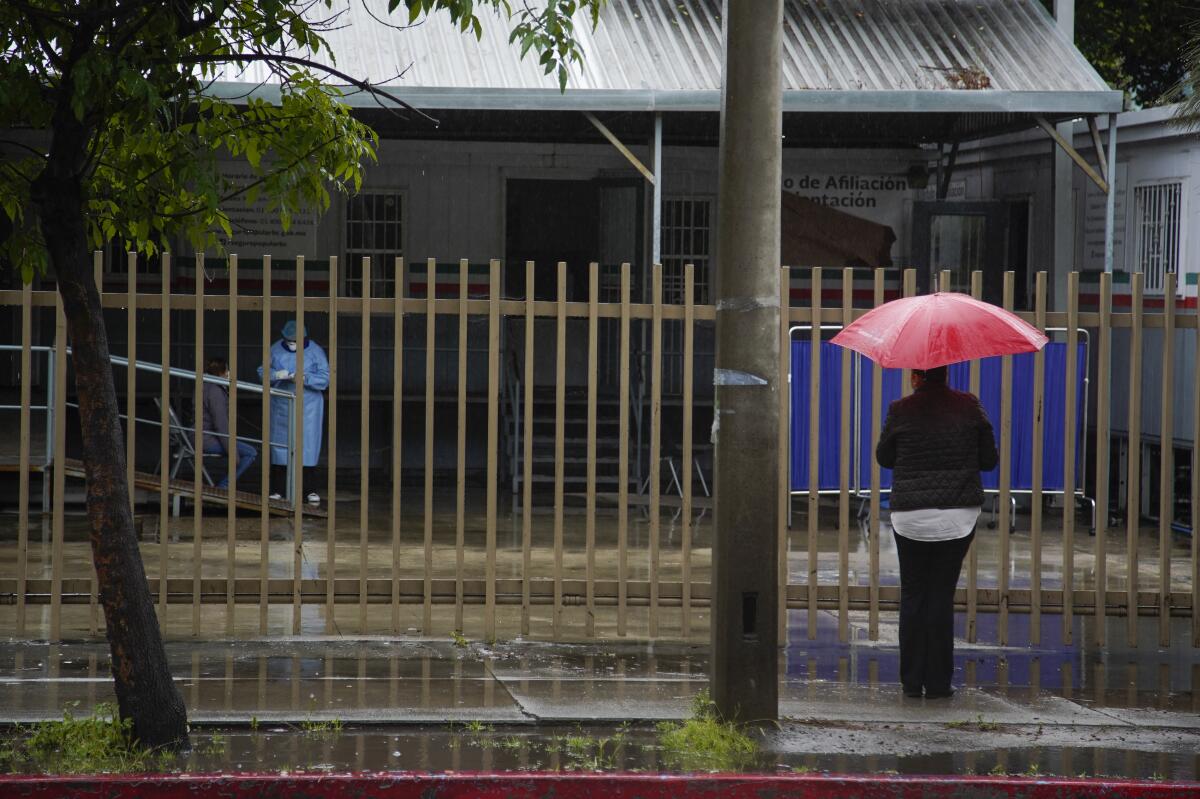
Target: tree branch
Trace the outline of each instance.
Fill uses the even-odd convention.
[[[179,38],[186,38],[202,31],[214,24],[221,18],[227,6],[222,3],[214,3],[208,14],[203,15],[198,18],[184,19],[180,13],[176,13],[177,25],[176,32]]]
[[[25,150],[44,161],[48,156],[43,152],[24,143],[13,139],[0,139],[0,144],[5,144],[12,145]]]
[[[367,81],[355,78],[331,66],[306,58],[282,54],[260,53],[242,53],[234,55],[222,56],[209,55],[183,56],[177,60],[181,63],[202,64],[206,63],[261,62],[271,64],[290,64],[324,72],[343,81],[356,88],[373,96],[381,106],[386,108],[380,100],[382,98],[418,115],[435,125],[439,124],[437,120],[406,102],[382,90],[377,86]]]

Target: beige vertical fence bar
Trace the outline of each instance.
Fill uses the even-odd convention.
[[[500,261],[493,259],[489,264],[488,367],[487,442],[486,506],[485,615],[484,631],[486,640],[494,641],[496,637],[496,564],[498,492],[498,453],[500,381]]]
[[[846,643],[849,638],[849,553],[851,454],[850,420],[851,410],[851,360],[849,348],[841,348],[841,397],[839,451],[840,455],[839,472],[838,554],[839,582],[839,602],[838,631],[839,641]],[[853,320],[853,302],[854,268],[844,268],[842,278],[842,327],[847,327]]]
[[[975,643],[977,635],[978,579],[978,555],[979,545],[973,540],[968,549],[967,612],[966,629],[968,642]],[[978,398],[980,394],[981,368],[979,360],[972,360],[969,367],[969,392]],[[976,270],[971,273],[971,296],[976,299],[982,299],[982,271]]]
[[[339,290],[338,256],[330,256],[328,269],[329,297],[329,345],[328,360],[329,376],[327,392],[328,410],[327,484],[326,553],[326,630],[329,635],[338,632],[336,620],[337,539],[336,531],[337,453],[337,415],[339,350],[338,331],[338,310],[337,306]]]
[[[298,339],[295,381],[294,420],[295,425],[294,442],[293,532],[294,549],[292,579],[293,584],[292,621],[293,636],[301,632],[302,600],[303,521],[302,504],[305,500],[303,488],[305,430],[304,425],[305,393],[305,352],[304,339],[306,330],[304,317],[305,283],[305,256],[296,256],[296,324]],[[314,435],[320,435],[320,431],[313,431]]]
[[[1073,642],[1073,629],[1074,611],[1073,598],[1074,582],[1075,474],[1076,468],[1075,455],[1077,444],[1076,428],[1077,410],[1077,388],[1076,379],[1078,360],[1077,350],[1078,332],[1079,273],[1074,271],[1068,274],[1067,315],[1067,343],[1065,365],[1064,486],[1063,521],[1063,551],[1062,566],[1063,602],[1062,607],[1063,643],[1070,646]]]
[[[917,295],[916,276],[916,270],[910,268],[903,270],[903,284],[902,293],[904,297],[911,297]],[[912,392],[911,381],[911,370],[906,368],[901,371],[901,397],[907,396]]]
[[[88,571],[88,633],[94,638],[100,631],[100,579],[94,567]],[[100,306],[104,308],[104,253],[98,249],[91,252],[91,270],[92,278],[96,283],[96,292],[100,297]],[[132,516],[133,485],[129,485],[127,489],[130,500],[130,511]]]
[[[23,637],[25,633],[27,612],[26,600],[28,573],[28,552],[30,477],[30,457],[32,373],[32,282],[27,282],[22,285],[21,308],[20,416],[18,469],[19,467],[18,536],[16,558],[17,580],[16,615],[15,629],[17,637]],[[42,480],[47,479],[43,471]]]
[[[690,638],[692,593],[691,587],[692,525],[693,438],[694,324],[694,265],[689,263],[684,265],[684,305],[682,371],[683,387],[681,462],[681,618],[681,636],[686,641]]]
[[[466,412],[468,352],[468,321],[467,306],[469,262],[462,258],[459,265],[458,341],[457,400],[456,510],[455,561],[455,629],[461,633],[464,625],[464,592],[465,532],[466,466]]]
[[[586,497],[585,504],[586,604],[585,635],[590,639],[595,635],[595,569],[596,457],[597,452],[596,435],[597,420],[598,344],[598,308],[599,264],[594,262],[589,264],[588,325],[588,364],[586,442]]]
[[[1200,647],[1200,320],[1198,320],[1194,339],[1193,394],[1192,424],[1193,438],[1191,472],[1191,563],[1190,569],[1191,585],[1191,613],[1192,643],[1193,647]],[[1200,693],[1194,681],[1192,690],[1195,702],[1200,703]]]
[[[159,464],[160,473],[159,496],[159,566],[158,585],[159,623],[165,626],[167,613],[169,552],[169,533],[170,415],[170,287],[171,283],[170,254],[164,252],[162,256],[161,274],[160,357],[161,361],[160,380],[160,441]]]
[[[1030,644],[1039,644],[1041,639],[1041,616],[1043,496],[1043,451],[1045,402],[1044,349],[1035,352],[1033,357],[1032,444],[1030,535],[1031,562],[1030,577]],[[1046,326],[1047,276],[1046,271],[1038,271],[1035,276],[1034,299],[1035,328],[1044,331]]]
[[[787,641],[789,565],[788,561],[789,543],[788,537],[791,518],[790,451],[789,442],[790,434],[791,376],[790,266],[782,266],[780,270],[779,298],[780,306],[780,332],[779,372],[780,378],[779,405],[780,420],[777,439],[778,456],[777,461],[778,474],[777,481],[778,503],[777,540],[777,578],[778,610],[777,635],[779,641]]]
[[[660,529],[661,519],[660,496],[661,463],[662,347],[662,264],[652,264],[652,275],[651,364],[650,454],[649,469],[650,480],[649,491],[650,517],[649,521],[650,575],[649,636],[652,640],[658,636],[660,588],[659,572],[660,568]]]
[[[1163,295],[1164,299],[1162,361],[1159,495],[1159,587],[1158,606],[1160,647],[1167,648],[1170,644],[1171,574],[1171,554],[1172,524],[1174,517],[1174,448],[1174,353],[1176,322],[1176,273],[1168,272],[1164,277]]]
[[[370,431],[371,369],[371,306],[373,290],[373,266],[370,257],[361,257],[361,292],[360,411],[359,539],[359,631],[365,635],[369,629],[367,588],[369,568],[369,523],[370,519],[369,506],[370,487],[369,483],[371,442]]]
[[[393,337],[392,437],[392,488],[391,521],[392,560],[391,575],[391,622],[393,634],[399,635],[401,626],[400,611],[400,584],[401,558],[402,462],[403,446],[402,425],[403,411],[404,319],[405,268],[403,258],[396,256],[393,265],[393,318],[394,322]]]
[[[136,252],[128,252],[127,257],[127,293],[126,300],[127,322],[127,356],[128,364],[126,370],[126,479],[132,507],[136,489],[134,479],[136,468],[136,369],[137,349],[136,345],[137,307],[136,293],[137,257]]]
[[[435,259],[429,258],[426,263],[426,313],[424,449],[424,524],[423,609],[423,634],[432,635],[432,600],[434,459],[435,383],[436,296],[437,264]]]
[[[1141,457],[1141,405],[1144,271],[1131,274],[1131,324],[1129,358],[1129,398],[1126,516],[1127,618],[1126,633],[1128,646],[1138,646],[1138,610],[1139,560],[1138,553],[1140,510]]]
[[[270,511],[268,497],[272,490],[270,484],[270,473],[273,451],[271,444],[272,437],[271,422],[271,347],[273,331],[271,327],[272,273],[272,259],[269,254],[263,256],[261,353],[263,391],[261,397],[261,424],[263,447],[261,466],[262,498],[260,521],[259,602],[259,621],[260,635],[267,635],[269,616],[269,583],[270,545],[269,541],[270,523]]]
[[[868,580],[869,585],[868,634],[870,641],[878,640],[879,631],[880,569],[880,550],[879,545],[881,468],[874,456],[874,449],[881,435],[882,415],[882,390],[883,370],[872,361],[867,360],[872,382],[871,418],[870,423],[870,479],[869,548]],[[877,269],[874,274],[873,306],[878,307],[884,303],[884,273]]]
[[[225,442],[227,459],[226,481],[228,486],[227,510],[226,619],[227,636],[233,637],[235,629],[235,613],[236,595],[235,590],[236,568],[237,505],[235,498],[237,491],[237,470],[238,454],[237,450],[238,388],[238,256],[232,253],[228,256],[229,272],[229,312],[228,316],[229,336],[228,366],[230,377],[228,392],[227,418],[228,437]]]
[[[809,640],[815,640],[818,615],[818,587],[819,475],[819,447],[821,335],[822,298],[822,267],[812,267],[810,274],[810,302],[811,312],[809,380],[808,461],[807,534],[807,635]]]
[[[195,303],[194,326],[194,362],[195,367],[193,413],[193,507],[192,602],[192,636],[199,637],[201,629],[203,513],[203,386],[204,364],[204,316],[206,273],[205,256],[203,252],[198,252],[195,257],[194,270],[194,297]]]
[[[50,639],[56,641],[61,639],[61,618],[63,563],[63,547],[65,527],[65,473],[64,466],[66,414],[66,358],[67,328],[61,293],[56,291],[55,304],[54,417],[54,457],[51,559],[51,584]]]
[[[621,263],[621,294],[619,348],[619,399],[618,488],[618,594],[617,627],[618,636],[626,635],[627,617],[627,575],[628,503],[628,465],[629,377],[630,318],[630,263]]]
[[[522,611],[521,628],[523,637],[530,634],[532,552],[532,475],[534,407],[535,323],[534,304],[535,290],[535,270],[533,261],[525,261],[524,343],[524,361],[522,463]]]
[[[1095,499],[1096,503],[1095,528],[1095,622],[1093,626],[1093,641],[1096,647],[1103,647],[1106,641],[1107,579],[1107,549],[1110,454],[1110,391],[1105,389],[1111,385],[1111,346],[1112,273],[1102,273],[1100,277],[1097,355],[1096,461]]]
[[[563,601],[563,525],[564,447],[565,370],[566,358],[566,262],[557,262],[557,275],[555,401],[554,486],[553,537],[554,555],[552,633],[555,640],[559,639]]]
[[[998,622],[998,641],[1001,646],[1008,644],[1008,619],[1010,598],[1009,573],[1011,562],[1011,529],[1012,523],[1010,507],[1011,496],[1012,420],[1012,356],[1005,355],[1001,360],[1001,405],[999,431],[999,488],[997,501],[999,506],[999,553],[997,574],[999,595]],[[1014,286],[1014,272],[1006,271],[1003,278],[1002,302],[1005,309],[1011,311],[1013,306]]]
[[[88,626],[89,634],[94,637],[98,635],[99,625],[98,577],[94,568],[87,570],[89,587],[89,601]],[[93,250],[93,272],[94,282],[99,296],[101,308],[103,307],[104,281],[103,277],[104,265],[104,258],[102,250]],[[127,491],[131,505],[131,515],[133,508],[132,504],[134,487],[130,483],[127,487]],[[131,363],[128,369],[133,368]]]

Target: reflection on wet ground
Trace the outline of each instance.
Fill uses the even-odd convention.
[[[206,727],[193,733],[193,750],[164,768],[189,772],[242,771],[283,772],[406,771],[460,772],[483,771],[674,771],[672,753],[663,750],[653,726],[574,725],[527,727],[497,726],[353,727],[334,732],[262,724],[258,729]],[[958,774],[999,774],[1116,777],[1139,779],[1195,780],[1200,772],[1200,756],[1176,746],[1172,751],[1140,749],[1115,740],[1107,745],[1086,744],[1022,746],[907,754],[882,751],[868,754],[796,751],[790,742],[791,725],[784,724],[781,730],[761,737],[759,753],[745,770],[843,773]],[[971,733],[944,726],[938,731],[943,738],[971,739]],[[892,739],[923,733],[912,728],[893,728]]]
[[[570,645],[521,642],[492,645],[409,638],[323,639],[169,643],[168,657],[197,731],[195,749],[178,766],[193,769],[317,770],[662,769],[672,765],[657,744],[654,722],[687,717],[692,698],[707,685],[708,655],[703,646],[624,644]],[[781,655],[781,725],[764,733],[756,768],[846,772],[1078,774],[1193,779],[1200,777],[1200,668],[1190,650],[1046,648],[960,645],[955,681],[961,688],[951,700],[905,700],[896,684],[897,652],[887,642],[838,644],[835,636],[810,642],[804,634],[804,614],[793,613],[788,647]],[[58,717],[65,708],[79,715],[112,698],[106,647],[92,643],[41,644],[0,643],[0,716],[12,722]]]
[[[194,545],[195,520],[189,515],[166,519],[166,575],[174,579],[219,581],[230,575],[228,554],[232,537],[236,579],[293,579],[296,539],[290,518],[270,519],[266,559],[261,548],[262,523],[257,515],[244,514],[229,522],[223,509],[207,508],[202,516],[199,558]],[[424,494],[407,490],[402,497],[400,548],[393,552],[390,500],[372,498],[368,511],[366,578],[373,580],[421,580],[425,574]],[[300,532],[300,579],[324,579],[332,573],[338,580],[358,580],[363,562],[357,498],[349,492],[336,502],[332,561],[326,519],[305,519]],[[1028,589],[1034,560],[1028,515],[1021,514],[1009,539],[1010,561],[1001,569],[1001,534],[982,523],[976,540],[978,587],[995,588],[1003,571],[1012,590]],[[346,603],[331,614],[320,604],[307,604],[301,609],[300,632],[307,634],[391,634],[391,608],[373,602],[364,625],[355,603]],[[453,494],[436,494],[432,514],[431,578],[439,580],[456,578],[456,506]],[[498,579],[518,579],[523,574],[522,507],[502,501],[497,526],[496,572]],[[679,509],[667,507],[661,515],[657,577],[662,584],[677,584],[683,576],[683,521]],[[483,580],[486,566],[486,522],[479,496],[469,496],[464,519],[463,578],[468,581]],[[596,516],[594,577],[610,594],[618,574],[618,528],[615,510],[606,506]],[[261,634],[259,610],[250,596],[226,619],[222,596],[201,609],[201,627],[246,638]],[[586,518],[579,508],[568,508],[563,523],[562,578],[582,581],[587,577]],[[840,575],[836,502],[826,501],[821,508],[816,571],[821,585],[837,586]],[[555,573],[554,514],[541,506],[532,513],[530,562],[533,579],[551,579]],[[1063,537],[1060,512],[1047,508],[1040,549],[1042,589],[1062,588]],[[651,575],[649,520],[644,507],[630,509],[627,563],[629,581],[647,581]],[[67,517],[63,558],[65,577],[91,579],[92,572],[85,517],[77,513]],[[711,562],[711,512],[696,509],[692,517],[689,562],[693,582],[708,587]],[[1073,538],[1073,586],[1078,590],[1095,588],[1095,538],[1088,535],[1088,515],[1080,512]],[[1138,540],[1138,578],[1141,591],[1157,591],[1160,577],[1158,528],[1145,526]],[[869,584],[870,531],[855,522],[847,542],[847,583],[860,586]],[[34,519],[26,561],[29,578],[50,578],[52,553],[49,519]],[[443,636],[457,626],[453,609],[438,604],[429,630],[419,607],[404,605],[400,632]],[[1123,528],[1106,535],[1107,589],[1117,592],[1127,587],[1127,539]],[[789,536],[788,568],[792,584],[803,584],[809,571],[807,520],[798,512]],[[159,516],[140,515],[143,554],[149,578],[156,581],[164,564]],[[1190,538],[1172,535],[1170,585],[1175,592],[1190,590],[1191,559]],[[16,516],[0,514],[0,581],[16,577]],[[879,584],[899,585],[894,539],[885,517],[879,528]],[[101,625],[90,607],[66,606],[62,629],[67,637],[86,637]],[[166,637],[186,638],[194,635],[192,610],[188,604],[172,604],[161,619]],[[684,636],[676,588],[658,619],[660,637],[677,640]],[[292,608],[287,602],[269,607],[265,634],[292,634]],[[579,640],[586,625],[583,608],[567,607],[559,640]],[[513,638],[522,630],[519,608],[501,606],[498,611],[498,637]],[[616,610],[602,602],[593,620],[598,638],[616,637]],[[531,610],[530,634],[537,639],[551,636],[552,615],[545,605]],[[697,606],[689,618],[691,637],[699,642],[708,640],[707,608]],[[630,607],[630,636],[647,637],[649,624],[645,607]],[[31,635],[47,635],[48,607],[39,604],[30,608]],[[467,637],[483,637],[482,613],[474,612],[463,621]],[[15,608],[0,604],[0,630],[14,630]],[[1017,641],[1029,617],[1014,613],[1008,624]],[[1059,617],[1044,617],[1042,635],[1051,635]],[[1144,620],[1141,627],[1155,627],[1154,620]]]
[[[466,647],[441,639],[459,626],[453,604],[435,604],[427,625],[420,604],[400,605],[400,636],[392,635],[391,606],[371,604],[363,626],[358,603],[302,606],[299,638],[293,638],[290,604],[270,605],[262,639],[258,605],[238,605],[230,619],[223,600],[200,606],[200,629],[212,641],[194,638],[192,606],[172,604],[161,618],[171,665],[197,729],[196,748],[180,766],[198,769],[420,769],[666,768],[653,726],[656,720],[682,718],[708,678],[708,609],[694,606],[686,645],[678,599],[667,594],[658,619],[662,642],[647,645],[649,610],[631,603],[627,639],[617,636],[615,607],[597,605],[594,640],[585,641],[586,607],[570,603],[562,612],[562,644],[545,643],[553,631],[550,605],[531,606],[529,635],[521,636],[521,608],[502,604],[497,609],[498,644],[484,644],[483,608],[467,604],[463,619]],[[1029,615],[1011,613],[1004,647],[996,614],[979,613],[974,642],[967,642],[965,614],[957,617],[955,697],[947,702],[906,702],[899,693],[896,613],[882,612],[874,641],[867,612],[851,609],[846,618],[847,640],[841,642],[837,612],[821,610],[811,639],[805,611],[788,613],[786,647],[780,655],[782,726],[764,736],[761,769],[860,771],[1080,774],[1193,779],[1200,776],[1200,666],[1189,617],[1170,619],[1170,648],[1160,649],[1157,621],[1144,618],[1131,634],[1123,617],[1104,621],[1105,649],[1093,649],[1095,618],[1076,617],[1066,637],[1061,615],[1043,615],[1036,645]],[[29,721],[82,713],[112,698],[107,648],[93,631],[103,629],[94,610],[83,604],[63,607],[63,645],[11,640],[0,644],[0,720]],[[191,517],[167,520],[167,575],[221,582],[227,574],[228,536],[232,530],[237,578],[291,578],[296,538],[289,519],[270,520],[267,561],[261,558],[259,518],[206,511],[197,572]],[[390,503],[371,503],[366,576],[420,580],[425,569],[423,496],[405,493],[398,559],[392,549]],[[361,561],[357,502],[338,499],[335,523],[335,577],[356,583]],[[433,577],[455,577],[455,510],[452,497],[438,495],[433,518]],[[507,506],[499,518],[497,575],[508,580],[522,575],[521,507]],[[320,578],[330,573],[326,522],[307,519],[301,531],[301,577]],[[659,580],[679,582],[683,563],[681,516],[668,507],[661,518]],[[466,516],[463,576],[478,589],[485,567],[485,519],[474,501]],[[569,508],[564,521],[563,578],[580,581],[586,576],[585,516]],[[839,573],[835,506],[822,506],[817,572],[823,585],[836,585]],[[554,516],[539,508],[533,516],[532,572],[544,580],[554,573]],[[617,517],[607,510],[597,517],[596,580],[617,579]],[[649,519],[636,507],[629,516],[629,578],[649,579]],[[1010,540],[1009,586],[1028,587],[1032,555],[1027,516],[1020,516]],[[67,525],[64,574],[91,575],[84,518],[70,516]],[[711,516],[698,510],[692,527],[691,574],[700,585],[709,582]],[[1000,571],[1000,534],[982,527],[977,538],[979,587],[996,587]],[[1081,519],[1073,540],[1075,588],[1094,586],[1094,543]],[[1139,539],[1139,580],[1142,591],[1158,588],[1158,532],[1146,527]],[[1063,535],[1050,526],[1042,535],[1043,588],[1060,587]],[[33,526],[27,562],[30,578],[50,577],[50,524]],[[870,535],[854,526],[848,544],[848,582],[867,584]],[[806,520],[798,515],[789,539],[788,567],[794,583],[803,583],[808,570]],[[0,515],[0,582],[16,574],[15,516]],[[1124,530],[1107,536],[1109,590],[1126,587]],[[879,529],[881,585],[899,584],[894,543],[886,523]],[[161,565],[157,515],[142,519],[144,555],[152,581]],[[1189,589],[1190,540],[1172,540],[1172,588]],[[48,605],[29,606],[30,635],[47,635]],[[0,632],[15,630],[15,607],[0,604]],[[338,733],[303,728],[335,720],[345,725]],[[632,724],[617,744],[611,741],[623,721]]]

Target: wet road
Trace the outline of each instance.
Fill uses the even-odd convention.
[[[290,640],[168,644],[170,661],[198,733],[185,767],[200,769],[358,769],[669,768],[657,746],[653,723],[687,716],[692,698],[706,685],[708,660],[702,647],[624,644],[578,646],[520,642],[500,645],[412,639]],[[961,646],[955,682],[962,686],[951,700],[905,700],[895,683],[896,651],[883,643],[864,646],[809,641],[795,633],[781,659],[781,726],[764,734],[757,769],[797,768],[846,772],[1099,774],[1187,779],[1200,777],[1200,670],[1188,653],[1137,651],[1104,653]],[[12,722],[57,717],[65,707],[78,715],[111,697],[105,647],[93,644],[8,644],[0,645],[0,712]],[[335,720],[344,726],[337,732],[312,728]],[[611,740],[627,724],[618,749]]]

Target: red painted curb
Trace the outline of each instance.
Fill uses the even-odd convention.
[[[673,799],[677,797],[768,799],[775,797],[803,797],[807,799],[912,799],[928,797],[962,797],[966,799],[1176,799],[1200,796],[1200,783],[1156,782],[1122,780],[962,776],[703,775],[589,774],[561,773],[443,774],[380,773],[376,774],[299,775],[257,774],[53,776],[0,776],[0,796],[33,799],[68,796],[89,799],[123,799],[128,796],[155,799],[250,799],[366,799],[373,796],[390,799],[569,799],[598,796],[616,799]]]

